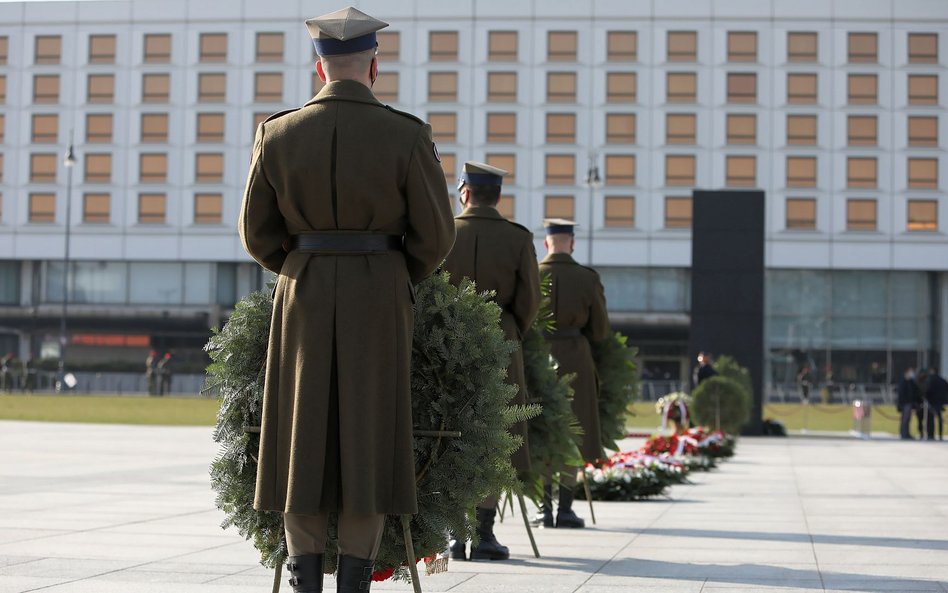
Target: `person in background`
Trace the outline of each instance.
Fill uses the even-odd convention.
[[[158,384],[159,382],[158,394],[161,395],[170,394],[173,373],[172,364],[172,353],[166,352],[161,360],[156,364],[156,371],[158,375]]]
[[[22,387],[23,391],[32,394],[36,388],[37,372],[32,356],[28,356],[23,363],[23,378]]]
[[[929,439],[934,439],[937,425],[937,435],[938,440],[943,440],[943,411],[945,406],[948,405],[948,382],[941,376],[940,376],[935,368],[930,368],[928,372],[928,378],[925,391],[924,396],[928,403],[930,417],[929,426]]]
[[[13,365],[14,357],[13,353],[7,353],[0,361],[0,389],[7,392],[13,392]]]
[[[156,350],[151,350],[145,361],[145,376],[149,395],[156,395],[158,391],[158,375],[157,371],[158,357]]]
[[[703,381],[718,374],[712,365],[712,360],[710,354],[702,351],[698,354],[697,359],[698,364],[693,374],[693,384],[695,388]]]
[[[897,407],[900,414],[900,438],[904,440],[909,440],[913,438],[910,429],[912,414],[921,403],[923,397],[916,381],[916,375],[914,367],[911,366],[906,368],[896,388],[898,398],[897,401]]]
[[[803,402],[809,402],[810,392],[812,384],[810,369],[808,365],[803,365],[797,377],[797,381],[800,391],[801,397]]]

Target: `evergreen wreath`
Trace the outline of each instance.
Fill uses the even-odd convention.
[[[500,324],[501,309],[466,279],[457,288],[450,283],[448,273],[438,273],[417,285],[411,378],[414,432],[428,432],[414,439],[418,513],[410,519],[414,551],[419,558],[434,557],[446,548],[448,532],[471,539],[474,535],[473,508],[489,494],[517,488],[517,479],[508,459],[521,442],[507,430],[513,423],[525,421],[541,412],[539,406],[510,406],[515,388],[504,382],[514,344],[506,339]],[[213,360],[207,371],[220,391],[221,409],[213,438],[222,448],[211,468],[212,487],[217,493],[216,504],[227,516],[221,527],[235,526],[245,538],[252,540],[261,555],[261,564],[272,568],[285,561],[286,553],[281,513],[253,510],[259,434],[252,429],[260,426],[265,362],[273,301],[269,293],[254,292],[240,301],[228,323],[213,335],[206,348]],[[398,516],[388,516],[375,568],[376,574],[408,580],[402,526]],[[331,521],[325,568],[328,573],[335,569],[335,527]],[[458,431],[457,438],[427,435]]]
[[[628,345],[628,338],[619,332],[613,332],[603,341],[591,344],[593,356],[600,381],[599,401],[601,444],[606,450],[619,451],[617,442],[627,435],[626,421],[630,405],[635,401],[640,391],[640,379],[635,358],[638,352],[637,348]]]

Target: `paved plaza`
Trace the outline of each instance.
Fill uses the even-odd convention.
[[[634,503],[597,503],[598,526],[580,531],[537,530],[542,559],[534,560],[519,516],[498,526],[498,538],[511,547],[514,561],[499,563],[451,562],[449,573],[422,579],[425,592],[659,593],[868,591],[948,593],[948,445],[941,443],[790,438],[741,440],[737,457],[714,472],[693,476],[694,484],[673,487],[668,499]],[[0,422],[0,593],[47,591],[57,593],[160,593],[270,592],[273,572],[258,566],[254,549],[233,531],[220,530],[222,515],[214,506],[206,469],[216,450],[208,428],[187,428]],[[410,590],[406,584],[386,582],[373,585],[373,591]],[[588,517],[586,503],[577,503],[582,514]],[[335,591],[330,578],[325,590]]]

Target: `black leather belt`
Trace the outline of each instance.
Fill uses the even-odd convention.
[[[290,238],[289,246],[291,250],[309,253],[379,253],[402,250],[403,244],[403,236],[371,233],[331,232],[313,232],[294,235]]]
[[[580,328],[570,327],[565,328],[560,328],[546,334],[545,333],[545,337],[550,338],[570,338],[583,336],[582,335]]]

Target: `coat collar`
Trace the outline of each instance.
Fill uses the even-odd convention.
[[[474,207],[467,208],[460,214],[455,217],[457,219],[483,218],[501,220],[507,220],[501,215],[497,209],[489,206],[472,206]]]
[[[328,101],[344,101],[357,102],[380,106],[383,106],[368,87],[358,82],[350,80],[331,81],[325,85],[314,98],[304,105],[308,106]]]
[[[558,253],[554,254],[549,254],[539,263],[559,263],[578,264],[572,256],[572,255],[564,253]]]

